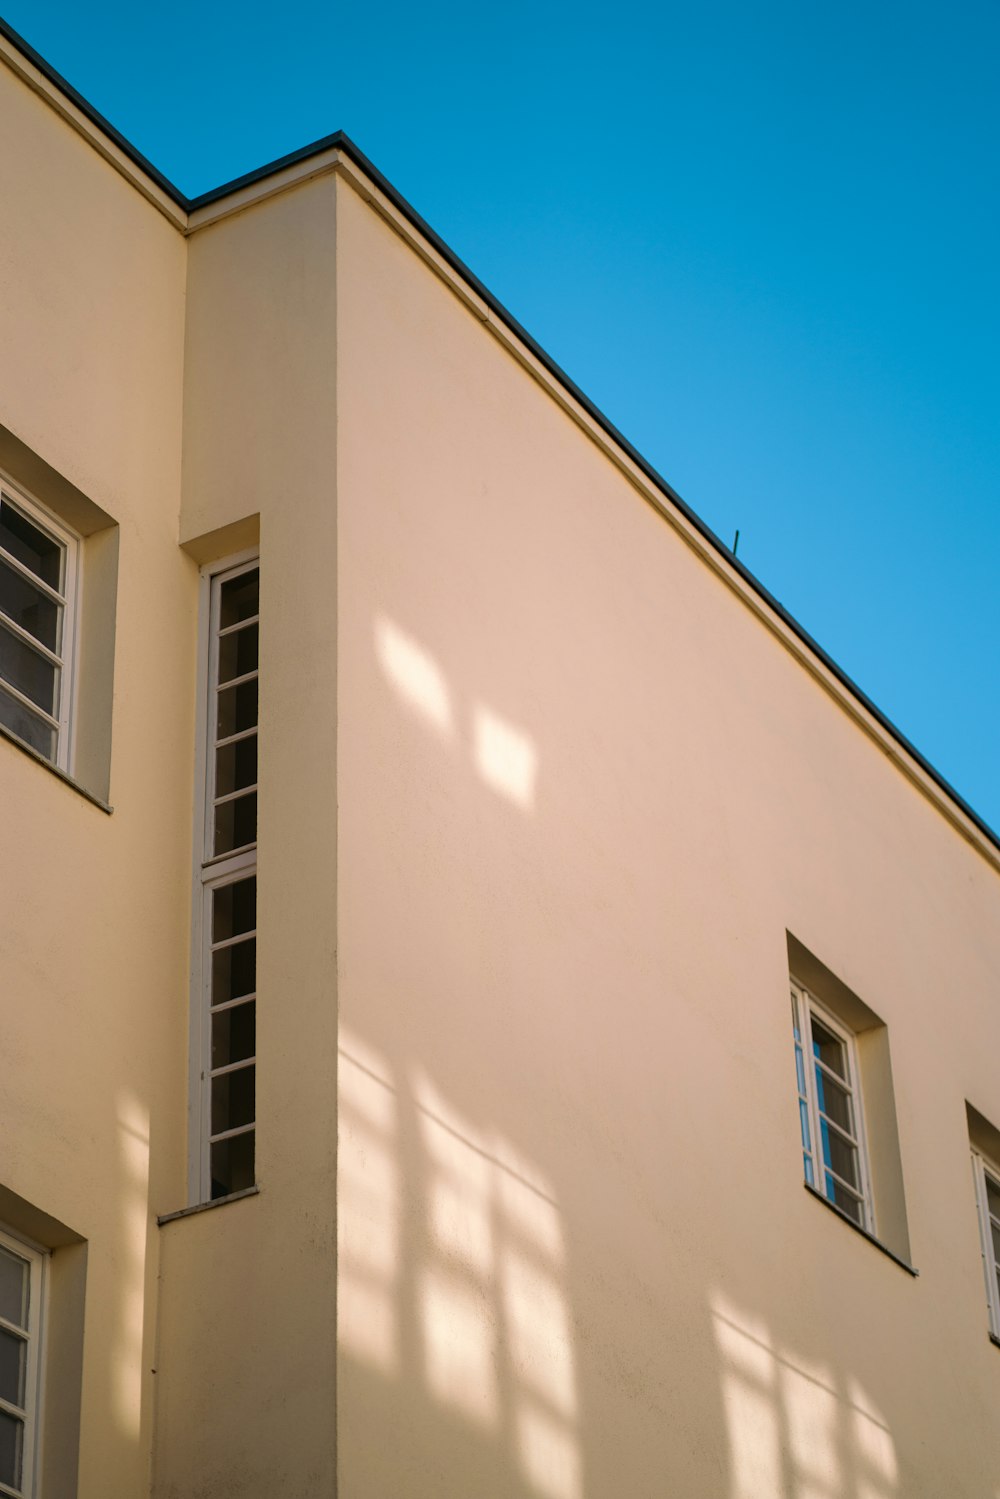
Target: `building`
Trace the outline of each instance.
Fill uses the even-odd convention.
[[[618,436],[342,135],[189,203],[8,31],[0,71],[0,720],[3,1049],[0,1098],[0,1494],[45,1499],[470,1499],[996,1499],[1000,1491],[1000,844]]]

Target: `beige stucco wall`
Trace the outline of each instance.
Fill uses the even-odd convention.
[[[270,1492],[297,1499],[333,1492],[335,1458],[335,1279],[336,1021],[335,962],[336,840],[335,198],[332,178],[322,178],[190,236],[181,539],[203,555],[196,539],[221,532],[214,558],[224,555],[244,518],[260,514],[261,629],[257,1051],[257,1174],[261,1195],[163,1226],[160,1314],[159,1396],[154,1467],[157,1499],[218,1499]]]
[[[998,873],[944,818],[396,234],[343,182],[338,197],[339,508],[340,1496],[597,1498],[613,1494],[809,1499],[981,1499],[1000,1487],[1000,1354],[988,1341],[963,1100],[1000,1117]],[[787,932],[791,932],[887,1024],[914,1279],[803,1190],[789,1026]]]
[[[4,918],[1,943],[7,1065],[0,1086],[0,1221],[53,1247],[47,1407],[68,1422],[47,1421],[41,1494],[56,1499],[240,1494],[268,1485],[290,1498],[331,1491],[334,1481],[336,1030],[334,937],[336,820],[334,188],[322,179],[187,238],[24,82],[0,67],[0,135],[24,145],[0,160],[7,223],[0,300],[0,454],[10,475],[85,534],[83,634],[98,662],[114,660],[114,707],[106,733],[89,736],[74,768],[87,789],[115,805],[111,816],[6,740],[0,740]],[[156,1217],[188,1205],[189,979],[199,565],[263,536],[262,739],[260,841],[259,1197],[157,1228]],[[111,679],[80,690],[88,713]]]
[[[89,726],[83,778],[112,816],[0,738],[1,941],[6,1066],[0,1072],[0,1219],[55,1245],[51,1325],[62,1327],[50,1391],[67,1413],[81,1387],[78,1499],[233,1499],[237,1496],[592,1499],[619,1494],[724,1499],[974,1499],[1000,1494],[999,1351],[987,1341],[965,1104],[1000,1125],[998,870],[954,826],[633,484],[495,334],[343,178],[323,173],[192,231],[188,238],[41,99],[0,66],[0,172],[6,220],[0,291],[0,460],[89,534],[84,629],[102,644],[87,667],[111,733]],[[198,569],[260,534],[262,597],[257,1196],[157,1226],[154,1217],[188,1205],[188,1022]],[[788,932],[887,1027],[865,1041],[873,1077],[891,1079],[894,1106],[870,1100],[879,1153],[885,1231],[921,1271],[916,1280],[803,1191],[788,1029]],[[72,1499],[75,1433],[54,1446],[42,1499]]]
[[[36,94],[0,65],[0,192],[4,221],[0,267],[0,419],[7,456],[31,450],[40,462],[40,499],[56,508],[75,491],[115,522],[118,554],[117,603],[113,577],[100,629],[116,646],[108,815],[7,741],[0,741],[0,966],[3,1013],[3,1065],[0,1069],[0,1185],[87,1241],[79,1464],[79,1499],[131,1499],[147,1490],[151,1439],[157,1232],[154,1221],[183,1171],[189,899],[191,759],[197,570],[178,548],[185,246],[178,232]],[[56,1249],[53,1304],[67,1311],[76,1294],[77,1250]],[[72,1495],[73,1466],[54,1453],[44,1495]],[[84,572],[84,598],[101,590],[100,567]],[[4,1196],[0,1216],[8,1222],[15,1212]]]

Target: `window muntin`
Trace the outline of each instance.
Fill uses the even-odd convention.
[[[867,1232],[874,1232],[873,1210],[868,1180],[855,1039],[804,987],[793,981],[790,985],[797,1087],[805,1180]]]
[[[34,1493],[34,1474],[37,1437],[43,1255],[0,1232],[0,1495],[7,1499],[26,1499]]]
[[[256,844],[259,596],[259,569],[256,565],[220,575],[213,579],[211,613],[211,752],[208,769],[208,815],[206,819],[206,861],[226,856]]]
[[[992,1335],[1000,1339],[1000,1169],[974,1149],[972,1156],[986,1293],[989,1325]]]
[[[202,960],[199,1033],[200,1061],[198,1081],[199,1150],[197,1190],[201,1201],[214,1200],[255,1185],[256,964],[256,892],[259,570],[257,559],[218,572],[210,578],[207,700],[204,715],[205,781],[200,920]]]
[[[0,724],[43,756],[66,770],[69,764],[71,688],[78,539],[22,495],[5,486],[0,492]]]
[[[209,1160],[210,1194],[213,1199],[254,1185],[255,1070],[256,1054],[256,875],[251,873],[206,887],[207,921],[210,925],[210,986],[208,1010]]]

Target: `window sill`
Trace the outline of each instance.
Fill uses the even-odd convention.
[[[157,1216],[157,1224],[161,1227],[171,1222],[197,1215],[252,1196],[260,1194],[260,1186],[256,1184],[248,1188],[208,1202],[200,1203],[165,1214]]]
[[[36,763],[105,813],[111,816],[113,808],[90,791],[65,771],[54,764],[7,729],[4,725],[0,725],[0,738],[11,744]]]
[[[859,1235],[891,1260],[913,1278],[919,1277],[919,1271],[905,1261],[881,1241],[858,1224],[814,1187],[807,1182],[803,1182],[804,1187],[807,1192]]]
[[[1000,1349],[1000,1337],[991,1332],[988,1335],[991,1343]]]

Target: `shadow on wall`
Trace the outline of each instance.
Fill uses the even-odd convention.
[[[459,1115],[420,1068],[397,1082],[383,1057],[346,1029],[340,1046],[339,1245],[339,1343],[342,1350],[370,1372],[395,1383],[411,1381],[413,1424],[426,1424],[425,1401],[452,1415],[467,1444],[471,1436],[495,1446],[496,1493],[534,1493],[544,1499],[582,1499],[585,1494],[573,1335],[563,1276],[565,1260],[561,1215],[548,1181],[501,1136],[489,1134]],[[709,1298],[725,1416],[729,1499],[893,1499],[898,1494],[895,1443],[884,1419],[854,1377],[840,1382],[829,1368],[777,1345],[767,1326],[717,1292]],[[441,1493],[460,1493],[461,1445],[446,1448],[457,1469],[441,1475]],[[414,1193],[422,1197],[422,1214],[411,1221]]]
[[[118,1321],[113,1368],[111,1372],[111,1406],[122,1434],[133,1442],[139,1440],[142,1409],[145,1273],[149,1219],[148,1191],[149,1173],[149,1112],[133,1093],[123,1089],[118,1097],[117,1126],[119,1160],[121,1235],[116,1268],[116,1313]]]
[[[549,971],[503,970],[490,1001],[470,1009],[465,970],[447,971],[448,924],[463,919],[449,902],[463,871],[461,837],[481,832],[462,823],[432,844],[445,872],[426,871],[431,896],[410,889],[413,947],[402,930],[393,933],[394,964],[351,984],[381,996],[374,1016],[340,1024],[338,1238],[339,1441],[345,1494],[357,1499],[400,1493],[437,1499],[664,1499],[900,1499],[896,1448],[886,1420],[856,1380],[782,1344],[769,1322],[717,1288],[697,1231],[685,1242],[668,1220],[691,1188],[704,1197],[704,1175],[678,1176],[675,1190],[644,1180],[628,1154],[649,1117],[635,1097],[633,1015],[598,1004],[581,1012],[605,1097],[581,1070],[588,1060],[572,1045],[573,1018],[557,952],[573,933],[552,936]],[[379,672],[408,719],[459,764],[467,765],[492,804],[517,811],[502,833],[530,863],[540,822],[538,746],[510,717],[477,698],[466,711],[434,654],[384,616],[376,621],[374,643]],[[378,868],[387,915],[404,899],[412,871]],[[790,1160],[794,1155],[793,1058],[788,1056]],[[657,1157],[664,1173],[690,1169],[678,1154]],[[732,1278],[752,1304],[754,1273]],[[557,1142],[544,1123],[557,1115],[563,1134]],[[613,1133],[616,1111],[630,1120],[620,1138]],[[412,997],[399,988],[399,972],[412,976]],[[469,901],[497,901],[489,884]],[[505,1008],[498,994],[526,984]],[[682,1151],[696,1156],[703,1144],[689,1138]],[[417,974],[427,953],[433,979]],[[490,972],[491,950],[475,955]],[[446,1039],[465,1026],[459,1045]]]
[[[407,707],[447,744],[454,743],[459,733],[452,696],[441,668],[430,653],[392,621],[383,617],[376,622],[376,651],[383,673]],[[520,810],[530,812],[535,804],[537,749],[529,737],[496,710],[482,703],[473,703],[471,714],[471,759],[480,778],[486,786]]]
[[[561,1281],[563,1250],[560,1216],[546,1181],[503,1137],[485,1133],[460,1116],[421,1069],[397,1083],[384,1060],[351,1033],[343,1030],[340,1054],[339,1235],[339,1339],[342,1348],[384,1376],[399,1380],[418,1370],[420,1389],[467,1427],[500,1447],[526,1487],[550,1499],[579,1499],[583,1492],[576,1429],[576,1386],[571,1332]],[[417,1183],[424,1198],[424,1243],[417,1263],[409,1257],[402,1197]],[[403,1184],[404,1158],[416,1149],[422,1159]],[[411,1149],[401,1149],[405,1131]]]
[[[885,1421],[854,1377],[840,1384],[830,1369],[776,1345],[766,1324],[733,1306],[721,1292],[711,1296],[714,1329],[720,1364],[732,1477],[730,1499],[759,1499],[766,1495],[782,1495],[792,1499],[890,1499],[897,1494],[897,1460],[892,1436]]]

